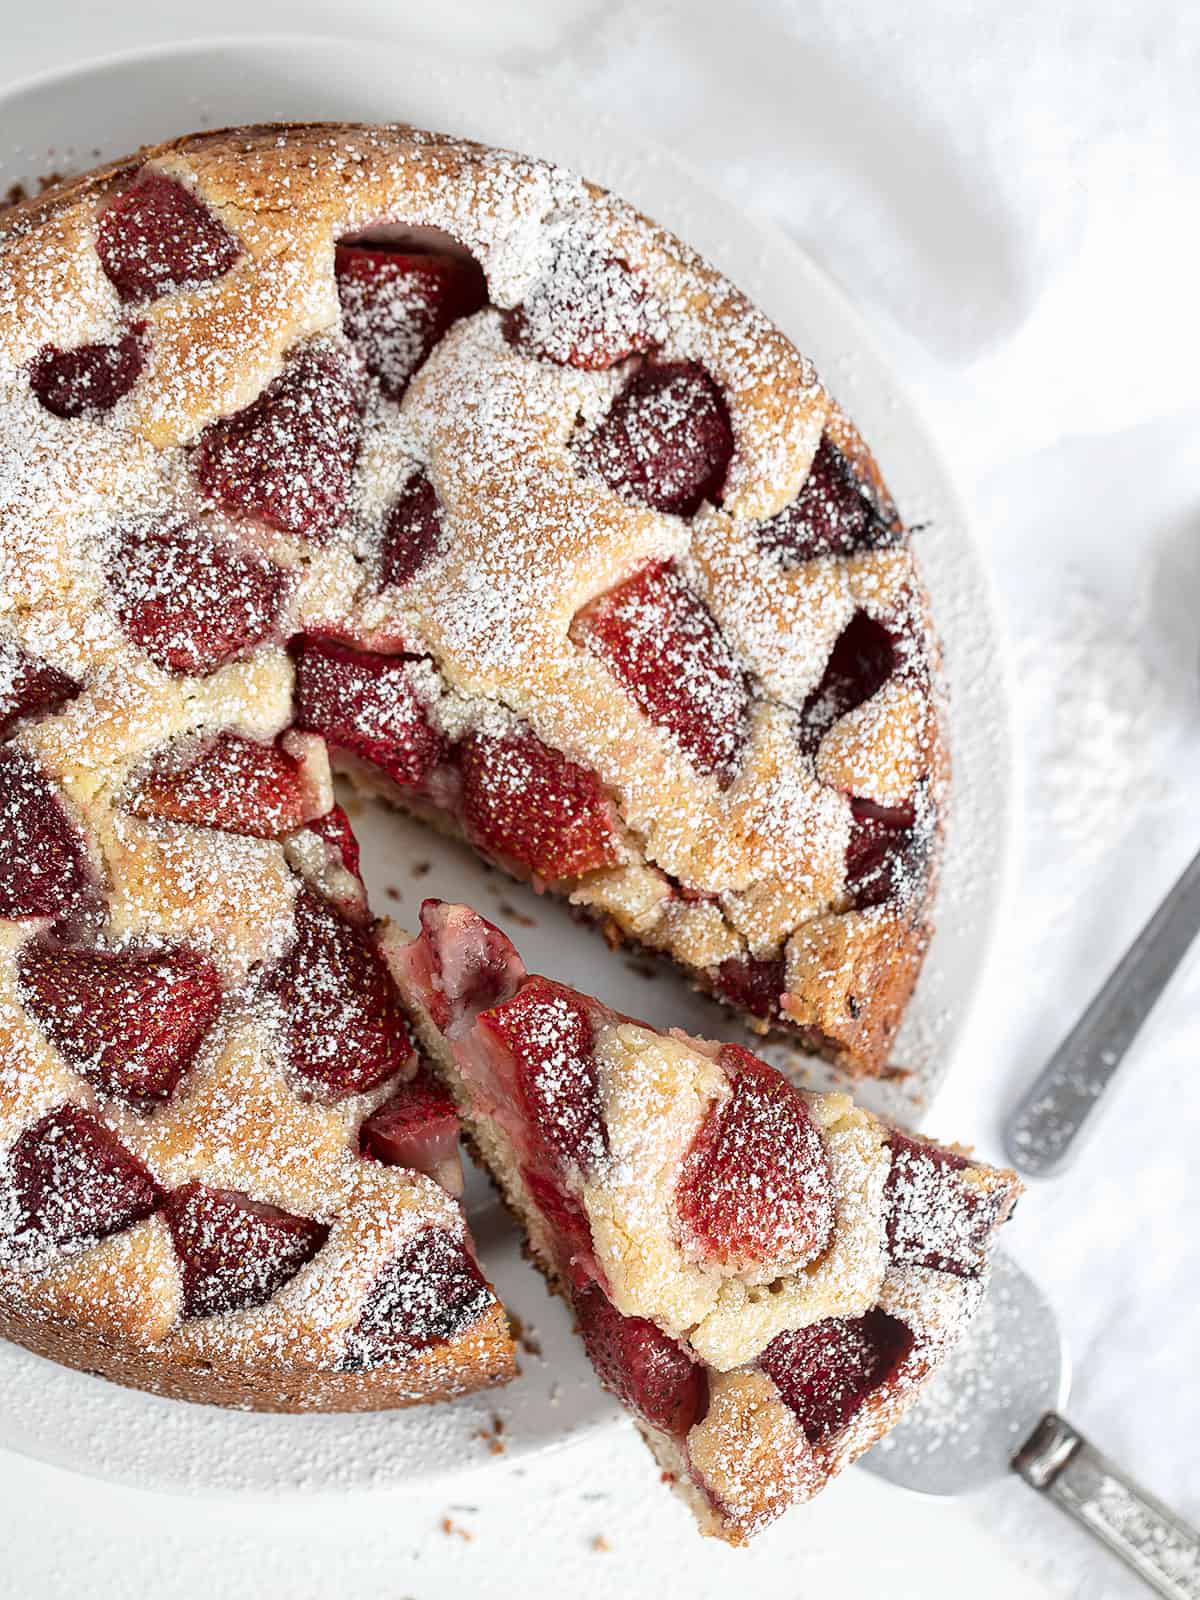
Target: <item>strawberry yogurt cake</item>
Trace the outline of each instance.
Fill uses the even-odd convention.
[[[369,1409],[449,1396],[512,1376],[514,1344],[457,1206],[459,1114],[580,1321],[587,1349],[711,1529],[737,1540],[816,1486],[888,1423],[978,1294],[987,1239],[1011,1202],[1012,1180],[878,1124],[841,1095],[805,1098],[746,1051],[660,1037],[523,969],[506,941],[466,909],[430,908],[416,945],[372,917],[330,770],[428,821],[623,941],[660,954],[762,1032],[785,1030],[850,1074],[882,1074],[926,947],[946,787],[935,639],[908,537],[865,443],[788,340],[689,249],[613,197],[545,163],[402,126],[291,125],[195,134],[62,184],[0,216],[0,1331],[51,1357],[170,1395],[264,1409]],[[563,1054],[579,1103],[513,1090],[540,1042]],[[780,1161],[778,1211],[746,1198],[760,1146]],[[648,1073],[657,1120],[639,1133],[621,1106]],[[487,948],[485,993],[448,977]],[[624,1139],[655,1168],[625,1173]]]

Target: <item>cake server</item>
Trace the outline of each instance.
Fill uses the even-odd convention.
[[[1200,930],[1200,853],[1196,855],[1009,1118],[1004,1139],[1009,1160],[1022,1172],[1033,1177],[1050,1177],[1062,1171],[1079,1148],[1080,1136],[1092,1119],[1141,1027]]]
[[[995,1253],[989,1294],[958,1349],[950,1356],[908,1415],[861,1462],[878,1477],[914,1491],[932,1495],[958,1495],[987,1486],[1014,1472],[1123,1560],[1155,1593],[1169,1600],[1200,1600],[1200,1535],[1089,1443],[1063,1414],[1069,1392],[1069,1356],[1052,1306],[1029,1276],[1002,1252]]]

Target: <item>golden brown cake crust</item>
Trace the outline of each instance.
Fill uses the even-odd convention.
[[[279,1413],[376,1411],[444,1400],[508,1382],[516,1373],[514,1348],[504,1311],[497,1303],[470,1333],[430,1348],[400,1370],[378,1369],[369,1373],[238,1368],[217,1362],[189,1362],[173,1354],[98,1335],[91,1322],[71,1322],[23,1307],[20,1290],[0,1291],[0,1336],[22,1345],[40,1356],[121,1384],[169,1398],[238,1409]]]

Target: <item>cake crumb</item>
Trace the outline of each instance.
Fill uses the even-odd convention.
[[[606,1553],[611,1551],[612,1547],[604,1534],[595,1534],[591,1541],[591,1549],[596,1552],[601,1553]]]
[[[506,899],[500,898],[497,903],[497,911],[520,927],[527,928],[535,928],[537,924],[535,919],[517,909]]]
[[[448,1537],[457,1537],[465,1542],[473,1542],[475,1534],[452,1520],[448,1515],[441,1520],[441,1531]]]
[[[536,1328],[531,1324],[527,1325],[516,1313],[509,1311],[509,1321],[513,1336],[525,1352],[540,1359],[543,1354],[542,1347],[537,1337]]]
[[[502,1436],[504,1432],[504,1419],[497,1413],[493,1413],[489,1426],[478,1429],[475,1437],[487,1445],[490,1453],[498,1456],[506,1453],[507,1447]]]

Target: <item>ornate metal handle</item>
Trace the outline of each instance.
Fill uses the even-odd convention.
[[[1054,1175],[1069,1162],[1079,1133],[1092,1115],[1142,1025],[1200,928],[1200,858],[1197,854],[1011,1116],[1005,1136],[1009,1159],[1021,1170],[1036,1178]]]
[[[1014,1469],[1033,1487],[1039,1490],[1105,1544],[1165,1600],[1200,1600],[1200,1535],[1153,1496],[1138,1487],[1058,1414],[1049,1412],[1013,1460]]]

